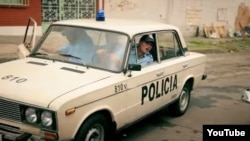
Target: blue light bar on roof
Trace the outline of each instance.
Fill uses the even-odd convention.
[[[105,17],[104,10],[100,9],[100,11],[99,9],[96,15],[96,21],[105,21]]]

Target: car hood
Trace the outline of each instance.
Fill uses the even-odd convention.
[[[63,95],[69,92],[82,87],[93,84],[98,81],[106,79],[110,77],[112,73],[91,68],[88,68],[84,66],[80,66],[58,62],[54,62],[49,60],[44,61],[44,60],[33,58],[29,58],[25,59],[21,59],[0,64],[0,97],[6,98],[25,103],[44,107],[48,106],[50,102]]]

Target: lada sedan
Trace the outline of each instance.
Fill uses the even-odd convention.
[[[177,27],[160,22],[136,20],[108,19],[104,21],[97,21],[94,19],[79,19],[54,22],[39,40],[33,48],[25,48],[25,45],[19,47],[19,53],[27,53],[20,55],[22,58],[0,64],[0,140],[6,139],[11,140],[47,140],[104,141],[110,141],[117,132],[150,115],[163,108],[168,107],[173,115],[178,116],[182,115],[187,111],[190,100],[191,91],[197,87],[206,78],[205,67],[207,57],[203,54],[188,51],[187,46],[181,33]]]

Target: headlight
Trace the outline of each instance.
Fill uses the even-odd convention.
[[[21,121],[25,124],[29,124],[36,127],[40,128],[45,129],[56,131],[57,129],[56,112],[48,109],[39,108],[35,107],[31,107],[24,105],[20,105],[21,115]],[[0,112],[1,114],[1,110]]]
[[[30,123],[36,123],[38,118],[37,117],[36,110],[33,108],[27,108],[25,112],[25,116],[26,120]]]
[[[50,112],[46,111],[44,111],[43,113],[42,111],[41,117],[41,121],[43,125],[47,127],[52,125],[53,121],[52,114]]]

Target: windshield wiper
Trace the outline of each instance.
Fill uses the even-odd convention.
[[[30,55],[30,56],[34,56],[39,55],[44,56],[48,56],[48,54],[44,53],[36,52],[31,54]]]
[[[66,57],[69,57],[81,60],[81,59],[82,58],[78,57],[68,54],[59,54]]]
[[[49,55],[45,53],[36,52],[29,55],[30,56],[44,56],[48,57],[48,59],[53,61],[54,63],[55,61],[52,57],[51,59]]]
[[[68,57],[70,57],[80,60],[82,60],[82,58],[78,57],[68,54],[60,54],[60,55]],[[88,70],[89,66],[88,65],[81,62],[82,63],[76,62],[75,63],[83,65],[81,66],[86,66]]]

